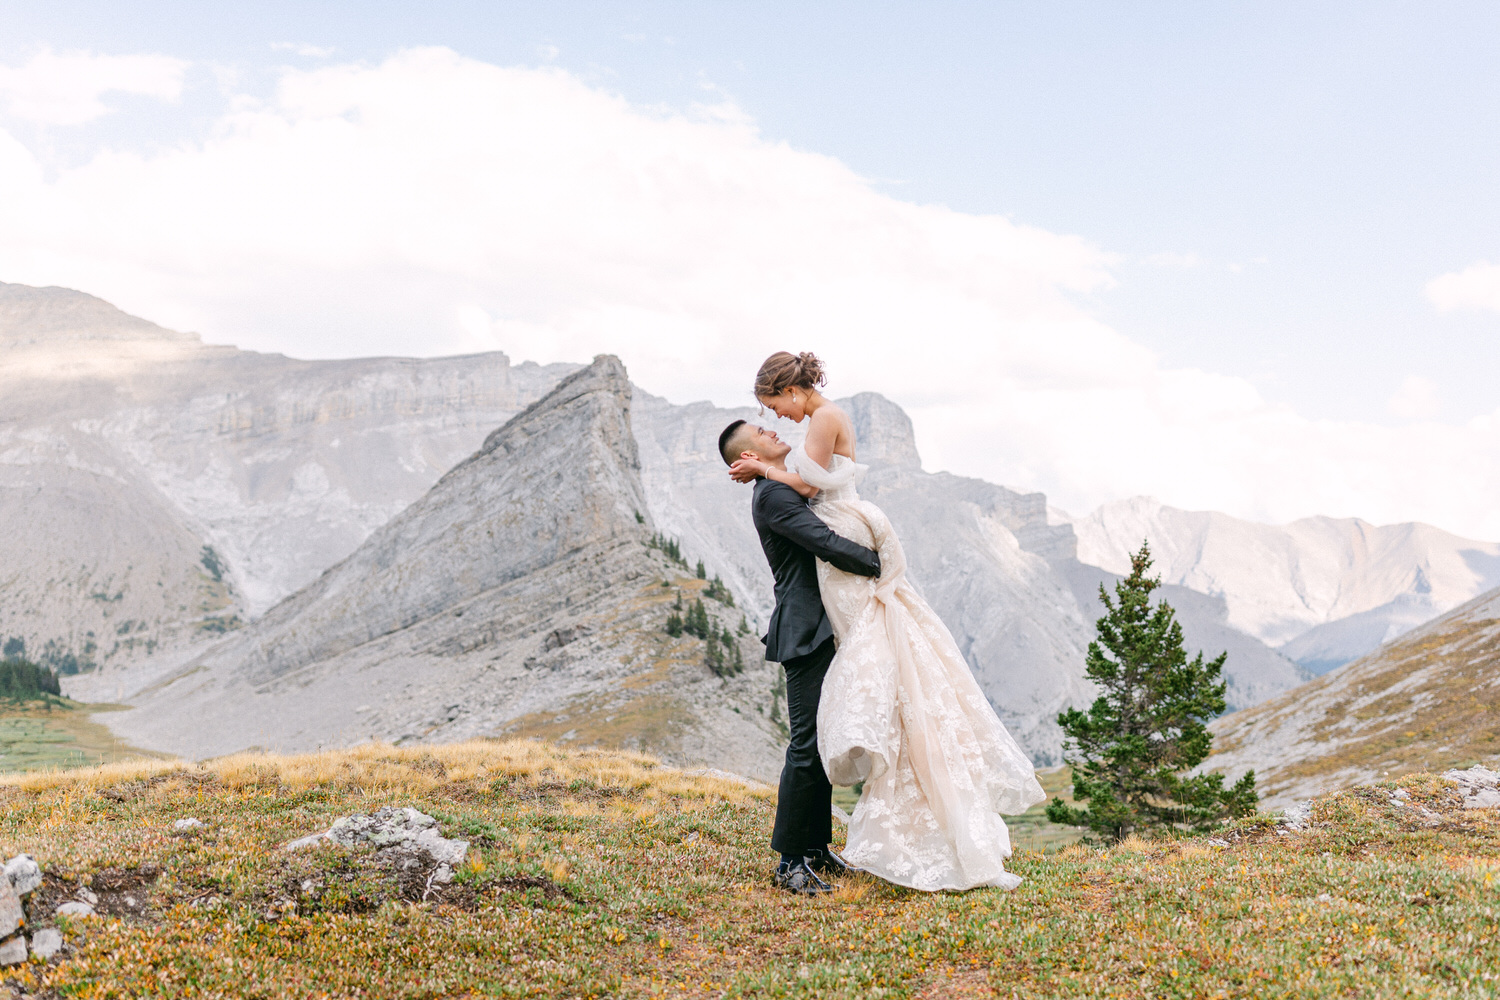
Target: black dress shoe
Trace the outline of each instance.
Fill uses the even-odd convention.
[[[818,875],[836,877],[861,873],[865,870],[850,865],[836,852],[827,848],[817,848],[805,853],[804,860],[807,866]]]
[[[811,896],[832,892],[835,887],[822,879],[804,861],[790,865],[779,865],[775,875],[775,882],[778,887],[796,894]]]

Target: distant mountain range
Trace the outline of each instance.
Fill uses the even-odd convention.
[[[128,738],[194,755],[261,745],[292,749],[378,737],[424,742],[512,731],[643,750],[769,776],[776,768],[775,674],[738,628],[758,629],[770,613],[770,578],[748,515],[749,490],[729,482],[715,448],[720,429],[755,410],[674,404],[632,387],[619,364],[516,366],[500,353],[458,358],[306,362],[217,346],[137,320],[82,292],[0,284],[0,512],[15,529],[0,540],[0,634],[85,671],[67,682],[78,696],[135,703],[138,711],[105,717]],[[905,543],[914,580],[950,627],[998,711],[1040,764],[1059,761],[1058,710],[1092,697],[1081,670],[1101,585],[1111,585],[1142,538],[1150,539],[1191,647],[1228,654],[1230,708],[1250,707],[1308,680],[1288,651],[1319,667],[1459,598],[1492,570],[1498,549],[1417,525],[1384,528],[1319,518],[1278,529],[1131,500],[1074,520],[1049,509],[1045,496],[922,468],[906,413],[875,393],[842,400],[855,420],[866,474],[861,493],[886,508]],[[665,600],[700,597],[705,585],[648,543],[667,538],[721,579],[734,603],[704,601],[734,634],[745,669],[724,679],[707,667],[702,639],[665,636]],[[543,445],[564,432],[578,441],[579,468],[565,447]]]
[[[1366,654],[1378,646],[1500,584],[1500,544],[1472,541],[1417,522],[1377,527],[1355,518],[1310,517],[1284,525],[1257,524],[1218,513],[1177,510],[1146,497],[1106,504],[1085,518],[1069,519],[1078,538],[1079,559],[1118,572],[1129,571],[1125,554],[1148,540],[1163,580],[1224,600],[1228,624],[1263,641],[1318,675]]]

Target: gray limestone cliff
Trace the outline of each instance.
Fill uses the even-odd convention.
[[[745,670],[722,678],[708,667],[700,639],[666,634],[665,623],[676,599],[703,600],[703,584],[649,545],[653,533],[631,423],[631,387],[620,361],[603,355],[511,420],[346,558],[253,623],[133,696],[134,710],[110,718],[112,729],[141,744],[199,757],[252,746],[291,750],[374,739],[445,742],[478,736],[537,735],[572,743],[641,749],[680,763],[709,762],[763,778],[775,774],[779,732],[771,702],[775,676],[751,635],[734,636]],[[704,600],[718,631],[736,631],[740,612],[712,598]]]
[[[161,666],[255,616],[344,557],[481,442],[485,434],[549,390],[572,366],[511,365],[503,354],[425,360],[390,358],[311,362],[203,344],[197,336],[169,331],[77,291],[0,283],[0,520],[0,637],[23,639],[30,655],[102,669],[87,679],[91,698],[117,698],[137,664]]]

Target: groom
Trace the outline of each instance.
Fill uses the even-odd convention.
[[[833,890],[821,876],[848,871],[843,859],[827,847],[831,838],[831,788],[819,756],[816,724],[823,679],[835,652],[832,628],[825,613],[817,581],[815,559],[820,558],[846,572],[872,577],[880,574],[879,554],[833,533],[812,511],[804,498],[786,484],[762,477],[755,480],[752,517],[774,577],[775,606],[764,641],[767,660],[782,664],[786,677],[790,739],[780,785],[771,847],[782,855],[774,878],[779,887],[808,896]],[[769,431],[738,419],[723,430],[719,439],[720,455],[728,465],[750,456],[782,470],[790,447]]]

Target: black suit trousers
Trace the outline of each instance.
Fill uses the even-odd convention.
[[[827,846],[832,836],[831,788],[820,759],[817,736],[817,717],[823,681],[836,649],[831,637],[809,654],[789,659],[783,663],[786,679],[790,740],[780,781],[777,807],[772,837],[772,849],[783,854],[798,855],[812,848]]]

